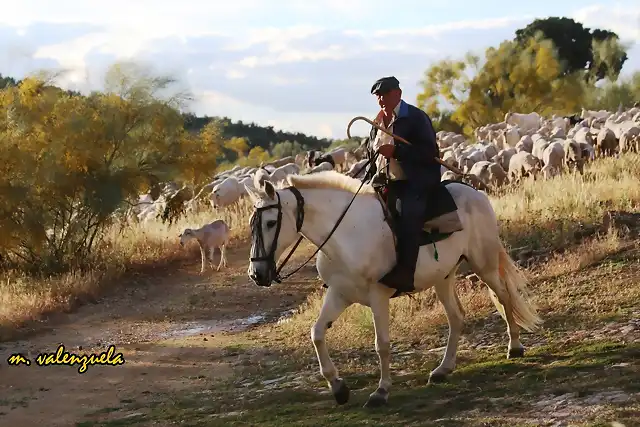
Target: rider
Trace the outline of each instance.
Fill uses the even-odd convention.
[[[420,245],[420,234],[425,222],[425,213],[430,194],[441,182],[440,164],[434,159],[440,156],[435,133],[431,120],[424,111],[403,101],[398,79],[392,76],[378,79],[371,88],[371,94],[376,95],[381,110],[374,121],[388,131],[407,140],[409,144],[394,139],[372,126],[367,145],[369,159],[377,151],[380,155],[375,163],[370,166],[367,175],[375,173],[374,181],[380,179],[381,174],[385,174],[400,202],[400,218],[397,225],[397,264],[379,281],[385,285],[405,292],[414,290],[413,282]]]

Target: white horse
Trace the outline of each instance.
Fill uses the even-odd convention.
[[[389,301],[395,290],[377,282],[396,263],[392,231],[385,221],[380,201],[371,185],[364,185],[338,227],[317,256],[316,266],[320,276],[328,287],[318,318],[310,331],[322,375],[326,380],[338,404],[347,403],[349,396],[349,389],[332,362],[325,341],[326,331],[350,304],[358,303],[371,308],[375,328],[375,346],[380,362],[380,379],[378,388],[370,395],[365,407],[379,406],[387,403],[391,383],[390,372]],[[440,365],[430,373],[430,381],[442,381],[454,370],[459,339],[463,325],[464,312],[455,290],[455,274],[462,259],[466,259],[476,274],[487,284],[492,301],[506,322],[509,340],[507,357],[523,357],[524,349],[520,341],[520,327],[533,332],[542,323],[534,306],[526,300],[525,279],[506,251],[500,239],[496,216],[487,195],[461,183],[453,183],[447,186],[457,205],[464,229],[437,243],[439,258],[434,260],[434,246],[421,246],[415,274],[415,288],[417,293],[434,286],[436,294],[445,309],[449,325],[449,333],[445,353]],[[288,177],[290,188],[277,189],[268,181],[258,189],[246,187],[256,209],[252,218],[252,246],[248,275],[258,286],[270,286],[275,277],[275,262],[300,234],[317,246],[322,244],[360,185],[360,181],[334,171],[326,171],[311,175],[292,175]]]

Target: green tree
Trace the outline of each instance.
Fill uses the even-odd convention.
[[[554,113],[564,114],[574,111],[580,106],[584,97],[585,84],[579,71],[570,75],[565,75],[552,41],[537,36],[529,40],[525,45],[511,41],[504,41],[496,48],[492,47],[486,50],[484,62],[480,67],[478,57],[469,54],[462,60],[455,61],[448,59],[435,64],[426,71],[422,82],[423,92],[418,95],[418,104],[429,113],[435,115],[444,110],[443,101],[451,106],[452,113],[449,120],[462,126],[464,134],[471,135],[474,128],[489,123],[502,121],[508,111],[535,111],[544,115]],[[469,70],[476,70],[471,78]]]
[[[607,81],[602,85],[598,87],[593,87],[589,94],[586,104],[586,108],[596,110],[605,109],[609,111],[615,111],[620,107],[625,108],[629,108],[640,101],[640,70],[630,76],[625,78],[620,78],[615,81]]]
[[[521,45],[526,46],[530,38],[537,36],[539,32],[543,38],[552,40],[557,50],[559,58],[563,65],[563,75],[570,75],[578,71],[588,69],[585,78],[589,81],[594,82],[609,76],[618,76],[627,58],[626,47],[621,46],[618,42],[619,38],[616,33],[606,30],[598,29],[592,30],[569,18],[551,17],[543,19],[536,19],[525,27],[516,31],[515,41]],[[619,49],[615,50],[615,58],[611,58],[606,64],[595,60],[593,48],[595,43],[611,40],[618,44]]]
[[[274,158],[283,158],[289,156],[294,156],[301,152],[305,151],[301,144],[296,141],[286,141],[275,144],[271,151]]]

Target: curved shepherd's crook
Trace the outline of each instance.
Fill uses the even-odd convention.
[[[394,134],[384,129],[379,125],[371,120],[363,116],[355,116],[349,123],[347,127],[347,135],[349,139],[351,139],[350,128],[354,122],[358,120],[362,120],[368,123],[379,130],[393,138],[407,144],[411,145],[411,143],[405,139]],[[455,173],[464,177],[467,177],[468,175],[464,173],[458,168],[448,164],[439,158],[435,157],[436,162]]]

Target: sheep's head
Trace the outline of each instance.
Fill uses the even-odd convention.
[[[218,190],[217,188],[213,190],[210,196],[210,202],[213,209],[216,209],[217,207],[219,195],[219,188]]]
[[[185,242],[186,242],[192,238],[196,237],[195,236],[192,229],[187,228],[177,237],[180,237],[180,245],[184,247]]]

